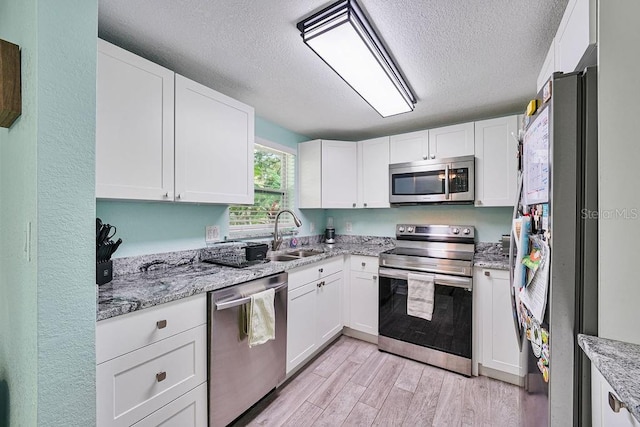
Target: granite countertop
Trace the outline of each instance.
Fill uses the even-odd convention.
[[[476,244],[476,248],[474,258],[474,267],[508,270],[509,268],[509,260],[508,256],[502,254],[502,247],[500,243],[489,243],[481,242]]]
[[[377,257],[380,253],[393,247],[393,243],[388,238],[361,242],[337,243],[333,245],[313,244],[302,246],[296,249],[320,249],[325,251],[317,255],[286,262],[272,261],[240,269],[209,264],[199,261],[211,255],[206,249],[114,260],[114,270],[120,270],[121,274],[116,274],[110,283],[97,287],[97,317],[98,321],[198,294],[249,281],[317,262],[327,258],[347,254]]]
[[[640,345],[580,334],[578,334],[578,343],[594,365],[601,373],[634,417],[640,421]]]

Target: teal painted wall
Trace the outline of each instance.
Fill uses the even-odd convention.
[[[95,301],[93,236],[95,209],[94,197],[95,77],[97,18],[97,1],[76,1],[0,0],[0,37],[21,45],[22,69],[23,114],[10,130],[0,129],[0,291],[0,418],[0,425],[19,426],[51,425],[82,426],[95,425]]]
[[[10,129],[0,128],[0,426],[37,426],[37,384],[38,380],[37,347],[37,247],[33,247],[31,261],[24,252],[27,224],[31,222],[33,231],[37,230],[37,186],[36,182],[37,130],[37,55],[36,0],[0,0],[0,38],[21,46],[22,72],[22,92],[23,112]],[[31,242],[35,243],[35,235]]]
[[[201,248],[205,246],[205,226],[210,225],[219,225],[222,237],[228,235],[228,209],[226,205],[207,205],[148,202],[98,200],[96,204],[96,215],[105,222],[117,226],[117,236],[124,240],[114,257],[121,257],[180,250]],[[296,149],[298,143],[310,139],[256,116],[255,121],[255,136]],[[324,223],[324,214],[322,210],[311,210],[301,213],[302,227],[299,232],[301,236],[312,234],[310,230],[310,223],[314,223],[317,231],[317,224]]]
[[[472,225],[476,227],[477,242],[498,242],[502,234],[508,233],[510,229],[512,208],[476,208],[472,206],[444,205],[435,205],[431,206],[411,206],[383,209],[328,210],[325,216],[334,218],[334,225],[338,234],[368,235],[395,237],[395,225],[399,223],[420,223]],[[352,232],[346,232],[346,222],[352,222]]]
[[[96,305],[95,282],[95,110],[97,39],[97,0],[92,0],[39,0],[38,5],[38,95],[38,153],[37,157],[38,215],[38,426],[95,426],[95,327]]]

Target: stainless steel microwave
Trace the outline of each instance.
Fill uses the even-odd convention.
[[[473,203],[475,198],[474,183],[474,174],[475,156],[462,156],[457,157],[427,160],[389,165],[390,195],[389,200],[391,204],[453,203]]]

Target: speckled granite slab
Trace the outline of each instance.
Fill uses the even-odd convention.
[[[242,250],[243,245],[229,244],[192,251],[185,251],[118,259],[113,269],[119,269],[112,282],[98,288],[97,321],[191,296],[196,294],[215,290],[304,266],[330,257],[348,254],[371,256],[377,257],[380,253],[393,247],[392,243],[385,239],[372,239],[364,243],[360,241],[353,243],[337,243],[333,245],[314,244],[297,247],[304,248],[323,249],[323,253],[309,257],[287,262],[270,262],[239,269],[202,263],[200,260],[212,255],[216,251],[233,251]]]
[[[474,267],[508,270],[509,268],[509,261],[508,256],[502,254],[502,245],[499,243],[492,243],[480,242],[476,244],[474,259]]]
[[[609,383],[621,400],[638,421],[640,421],[640,345],[591,336],[578,334],[578,343],[588,357]]]

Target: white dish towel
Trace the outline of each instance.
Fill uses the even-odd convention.
[[[435,276],[432,274],[424,274],[408,273],[408,281],[407,313],[408,315],[422,318],[431,322],[434,305],[434,293],[435,287],[434,280]]]
[[[250,295],[252,296],[249,304],[247,328],[248,330],[248,341],[250,347],[266,343],[267,341],[275,339],[275,316],[274,301],[275,293],[274,289],[270,289]]]

